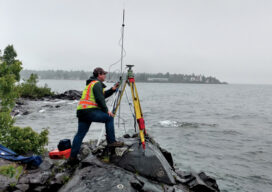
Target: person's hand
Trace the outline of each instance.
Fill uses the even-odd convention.
[[[114,91],[118,88],[120,83],[118,82],[112,87],[112,91],[113,89]]]
[[[114,114],[110,111],[108,111],[109,116],[114,117]]]

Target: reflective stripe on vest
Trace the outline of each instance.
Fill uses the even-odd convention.
[[[91,101],[84,100],[80,100],[79,103],[79,104],[84,106],[85,105],[90,105],[97,106],[97,103],[95,103]]]
[[[86,86],[82,94],[82,96],[80,100],[78,105],[77,110],[92,108],[99,108],[97,102],[96,104],[95,98],[93,92],[93,88],[96,83],[100,81],[92,81],[91,83]]]

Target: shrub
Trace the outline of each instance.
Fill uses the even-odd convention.
[[[41,98],[46,96],[50,96],[54,95],[54,91],[53,93],[50,88],[46,87],[48,86],[46,85],[43,87],[39,87],[37,86],[38,78],[37,74],[31,74],[29,78],[25,82],[18,86],[20,94],[21,97],[26,98]]]
[[[48,129],[45,129],[39,134],[32,130],[32,128],[28,127],[22,128],[14,126],[9,130],[9,134],[6,139],[6,145],[8,146],[15,151],[20,154],[25,154],[29,152],[32,152],[36,154],[42,154],[45,150],[43,146],[47,145],[48,143]]]

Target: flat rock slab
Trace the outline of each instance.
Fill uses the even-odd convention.
[[[82,168],[78,168],[74,174],[73,178],[58,191],[63,192],[83,192],[81,191],[87,192],[91,192],[95,191],[100,192],[118,192],[122,191],[126,192],[147,191],[158,192],[167,191],[171,192],[176,191],[174,187],[165,185],[165,186],[155,182],[151,182],[144,178],[136,175],[123,169],[110,164],[100,163],[95,160],[95,158],[87,157],[90,161],[88,164],[89,166]],[[184,190],[180,189],[178,190],[181,192]],[[87,163],[85,160],[85,165]]]

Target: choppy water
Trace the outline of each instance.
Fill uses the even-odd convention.
[[[211,85],[138,83],[137,87],[141,100],[147,130],[162,147],[172,152],[176,166],[183,170],[204,171],[210,175],[215,177],[221,190],[225,192],[270,192],[272,188],[272,117],[272,85]],[[41,102],[31,102],[33,114],[17,117],[17,124],[23,126],[30,126],[37,131],[49,126],[50,134],[49,148],[55,148],[59,140],[63,138],[68,138],[72,139],[77,129],[77,120],[75,114],[77,101],[45,101]],[[60,92],[70,89],[83,90],[85,81],[42,80],[40,84],[46,83],[54,90]],[[119,129],[116,124],[116,134],[120,135],[132,130],[133,122],[125,95],[121,110],[122,120]],[[97,139],[103,124],[92,124],[86,139]],[[128,97],[130,99],[129,89],[127,89]]]

